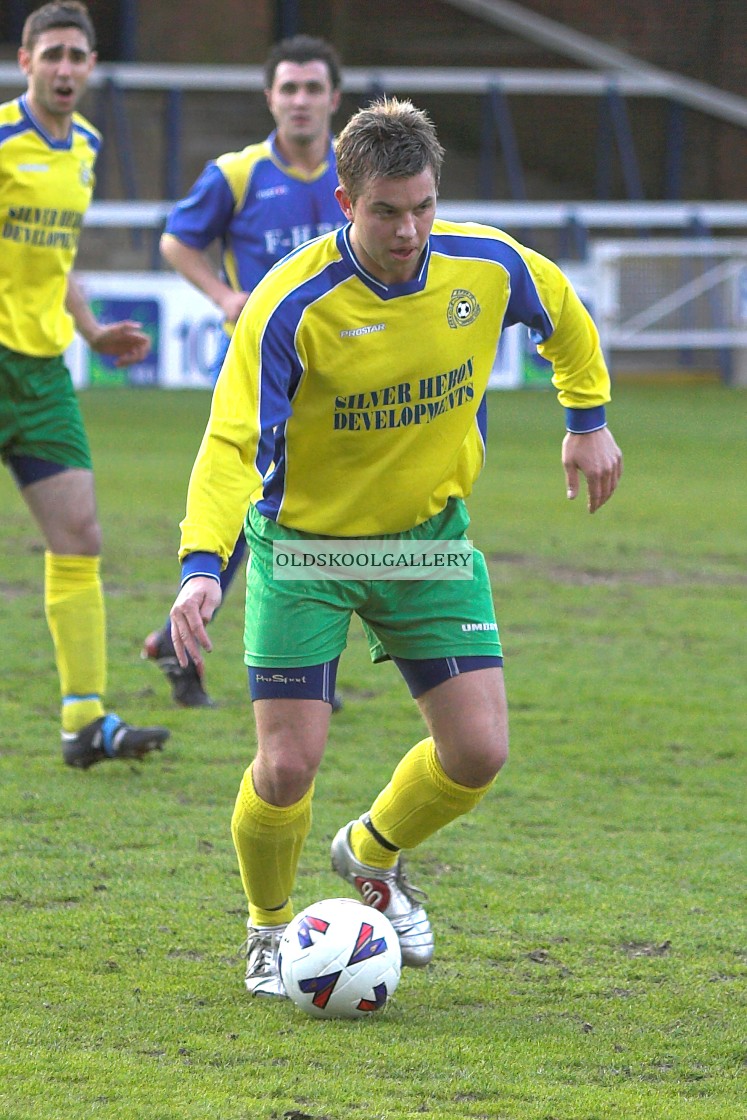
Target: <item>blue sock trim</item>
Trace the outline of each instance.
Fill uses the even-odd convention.
[[[90,694],[82,695],[73,694],[62,697],[62,703],[63,707],[73,703],[92,701],[100,701],[101,699],[100,694]]]
[[[110,713],[103,717],[101,728],[102,738],[102,743],[105,753],[110,757],[114,757],[115,749],[113,742],[113,736],[120,726],[122,722],[116,714]]]

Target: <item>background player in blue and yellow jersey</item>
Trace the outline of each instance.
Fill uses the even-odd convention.
[[[105,712],[103,701],[106,673],[105,614],[99,570],[101,534],[97,517],[89,447],[71,379],[62,357],[76,327],[95,351],[115,356],[120,366],[142,360],[151,344],[136,322],[98,324],[71,274],[81,226],[92,192],[100,136],[75,110],[96,61],[94,31],[85,5],[69,2],[46,4],[27,17],[18,59],[27,80],[27,93],[0,107],[0,450],[45,538],[45,609],[54,644],[61,688],[63,757],[68,764],[84,768],[105,758],[138,758],[161,745],[169,734],[164,728],[136,728]]]
[[[264,141],[221,156],[207,165],[187,197],[176,205],[169,216],[160,246],[166,261],[216,304],[225,317],[223,343],[216,358],[216,373],[220,368],[236,321],[252,289],[275,263],[301,244],[342,225],[343,218],[334,194],[337,184],[334,150],[330,133],[332,116],[340,104],[341,66],[335,50],[322,39],[301,35],[276,43],[265,63],[265,99],[277,127]],[[142,655],[156,661],[170,682],[174,699],[183,706],[198,707],[212,704],[193,662],[181,668],[175,656],[169,622],[146,638]],[[242,531],[220,581],[225,594],[245,554],[245,539]],[[207,252],[216,241],[221,245],[221,270],[218,274]]]
[[[428,555],[437,540],[454,549],[468,544],[465,502],[482,467],[485,449],[485,396],[499,334],[506,325],[525,323],[554,369],[554,382],[567,417],[563,456],[569,498],[578,494],[580,471],[586,476],[591,513],[608,501],[620,480],[622,456],[606,424],[609,379],[594,324],[560,268],[494,228],[434,220],[442,153],[431,120],[408,102],[384,101],[355,114],[337,140],[338,200],[350,224],[297,250],[258,284],[238,322],[215,392],[208,425],[190,480],[181,544],[183,586],[171,612],[179,661],[211,647],[204,625],[220,602],[219,572],[230,554],[245,507],[252,560],[248,582],[245,647],[257,732],[257,756],[242,778],[231,829],[249,907],[246,987],[256,995],[284,995],[277,964],[277,942],[293,911],[291,897],[299,857],[310,827],[313,782],[324,753],[336,670],[352,611],[363,619],[374,661],[393,658],[422,711],[428,734],[406,754],[367,813],[340,829],[332,844],[332,865],[367,901],[388,915],[398,933],[405,965],[425,966],[434,952],[433,934],[421,898],[402,876],[400,855],[479,803],[507,757],[508,730],[501,650],[485,560],[474,550],[471,580],[375,580],[373,561],[361,579],[287,580],[272,561],[281,554],[309,557],[315,536],[326,555],[346,556],[346,542],[363,540],[350,554],[366,556],[379,540],[387,553]]]

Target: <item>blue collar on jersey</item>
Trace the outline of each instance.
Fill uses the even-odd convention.
[[[273,160],[282,168],[290,173],[295,170],[282,155],[277,146],[277,130],[273,130],[266,139],[271,149]],[[335,162],[334,148],[331,136],[326,156],[316,168],[307,174],[315,176],[323,172],[330,165],[334,166]]]
[[[28,103],[27,94],[22,94],[19,99],[19,102],[22,112],[32,126],[52,149],[65,150],[72,148],[73,136],[73,128],[72,123],[67,137],[61,140],[53,138],[44,128],[34,115]]]
[[[358,275],[363,283],[373,292],[382,299],[386,300],[415,293],[423,290],[426,284],[431,250],[430,239],[426,244],[422,254],[419,268],[415,277],[411,280],[389,285],[378,279],[362,266],[355,253],[350,242],[350,231],[353,223],[349,223],[339,231],[337,238],[338,248],[343,258]]]

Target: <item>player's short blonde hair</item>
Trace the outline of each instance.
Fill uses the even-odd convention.
[[[426,112],[415,107],[411,101],[392,98],[384,98],[360,110],[351,118],[336,140],[335,146],[339,183],[352,202],[358,198],[371,178],[411,178],[429,169],[433,172],[436,189],[439,184],[444,151],[437,137],[435,126]]]

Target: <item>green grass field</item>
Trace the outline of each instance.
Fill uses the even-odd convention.
[[[559,459],[562,415],[550,392],[496,393],[491,397],[490,460],[471,503],[474,537],[491,561],[512,715],[512,758],[480,810],[443,831],[410,859],[411,878],[428,891],[438,953],[428,970],[406,972],[390,1008],[377,1020],[349,1023],[308,1020],[287,1003],[251,1001],[243,989],[244,902],[228,829],[232,804],[254,746],[241,652],[241,593],[235,589],[213,627],[208,686],[222,704],[216,711],[174,711],[158,670],[138,659],[141,638],[163,619],[175,593],[177,535],[188,473],[210,404],[205,394],[93,389],[81,397],[94,449],[105,551],[110,648],[109,704],[128,720],[169,723],[173,735],[165,753],[140,764],[112,764],[77,773],[62,766],[58,738],[56,680],[41,596],[43,550],[6,473],[0,479],[1,694],[0,699],[0,1117],[4,1120],[317,1120],[743,1120],[747,1116],[745,646],[747,627],[745,394],[713,385],[620,385],[610,412],[612,428],[627,457],[624,481],[612,503],[593,517],[566,499]],[[421,736],[420,719],[393,666],[371,667],[357,623],[339,673],[346,709],[335,717],[295,900],[298,906],[346,891],[329,869],[328,846],[337,827],[366,808],[401,754]]]

